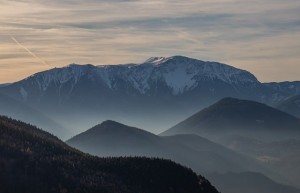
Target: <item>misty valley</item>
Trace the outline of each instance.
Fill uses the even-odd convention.
[[[93,193],[97,192],[118,193],[254,193],[300,193],[300,81],[262,83],[250,72],[223,63],[204,61],[183,56],[171,57],[152,57],[141,63],[136,64],[98,65],[88,64],[84,65],[74,64],[39,72],[16,82],[0,85],[0,193]]]

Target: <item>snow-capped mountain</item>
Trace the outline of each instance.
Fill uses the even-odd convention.
[[[252,85],[259,84],[258,80],[251,73],[223,64],[215,62],[207,62],[180,56],[168,57],[170,58],[158,57],[151,58],[140,64],[114,65],[103,65],[97,66],[89,65],[78,65],[74,64],[61,68],[57,68],[35,74],[23,80],[12,85],[12,87],[18,87],[19,96],[24,100],[29,100],[29,96],[38,94],[40,100],[49,90],[54,89],[58,97],[65,97],[71,95],[76,87],[80,86],[83,81],[95,84],[95,89],[106,89],[112,91],[117,91],[121,89],[124,93],[152,96],[159,95],[157,89],[162,87],[172,95],[181,95],[187,92],[195,90],[200,86],[202,82],[216,82],[230,86],[238,92],[238,87],[246,85]]]
[[[228,65],[215,62],[208,62],[181,56],[171,57],[153,57],[140,64],[102,65],[95,66],[90,64],[84,65],[73,64],[60,68],[56,68],[38,73],[18,82],[0,88],[0,92],[13,98],[24,102],[28,105],[41,111],[64,121],[67,114],[71,119],[66,124],[74,123],[74,113],[78,116],[97,116],[91,121],[87,121],[89,125],[83,124],[83,129],[106,119],[112,119],[122,121],[127,124],[156,129],[170,126],[180,119],[192,114],[224,97],[232,97],[248,99],[271,103],[275,100],[279,100],[286,97],[284,92],[274,89],[259,82],[254,75],[244,70],[238,69]],[[75,127],[81,127],[82,122]]]

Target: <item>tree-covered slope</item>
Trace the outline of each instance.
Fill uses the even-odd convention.
[[[182,192],[197,193],[216,193],[217,191],[208,181],[203,178],[198,176],[190,170],[179,165],[173,162],[159,159],[135,158],[101,158],[90,156],[68,146],[57,138],[30,125],[4,117],[0,117],[0,192],[13,193],[25,192],[36,193],[76,193],[103,192],[118,193],[116,192],[129,193],[141,192],[150,193],[178,193]]]

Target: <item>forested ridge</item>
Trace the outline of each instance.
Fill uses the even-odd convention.
[[[70,147],[56,137],[33,126],[28,124],[5,117],[0,117],[0,192],[11,193],[41,193],[39,192],[48,193],[80,193],[98,192],[127,193],[141,192],[148,193],[179,193],[183,192],[196,193],[217,193],[216,189],[204,178],[198,176],[190,170],[171,161],[154,158],[123,157],[117,158],[100,158],[89,155]]]

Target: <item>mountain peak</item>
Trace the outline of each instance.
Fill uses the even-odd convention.
[[[127,126],[118,122],[111,120],[107,120],[105,121],[104,121],[98,125],[96,126],[107,127],[127,127]]]
[[[164,62],[169,58],[163,57],[151,57],[144,62],[144,63],[159,64]]]
[[[156,65],[164,63],[171,60],[176,61],[184,61],[191,60],[195,60],[197,59],[193,59],[188,57],[177,55],[176,56],[166,57],[152,57],[146,60],[144,63],[149,64],[154,64]]]
[[[89,144],[93,141],[99,143],[97,144],[104,143],[108,141],[114,145],[121,143],[122,145],[127,144],[129,144],[139,142],[146,143],[153,140],[158,140],[159,137],[151,133],[138,128],[125,125],[111,120],[107,120],[95,126],[88,130],[73,137],[66,142],[69,144],[75,144],[79,142],[83,142],[87,144]],[[103,145],[105,146],[105,144],[103,144],[99,146],[98,150]],[[122,143],[125,142],[126,140],[126,143]]]
[[[102,134],[109,134],[107,133],[116,134],[120,134],[125,133],[123,134],[133,133],[152,136],[153,134],[145,131],[138,128],[132,127],[112,120],[107,120],[93,127],[85,132],[83,132],[87,134],[87,133],[95,135]]]

